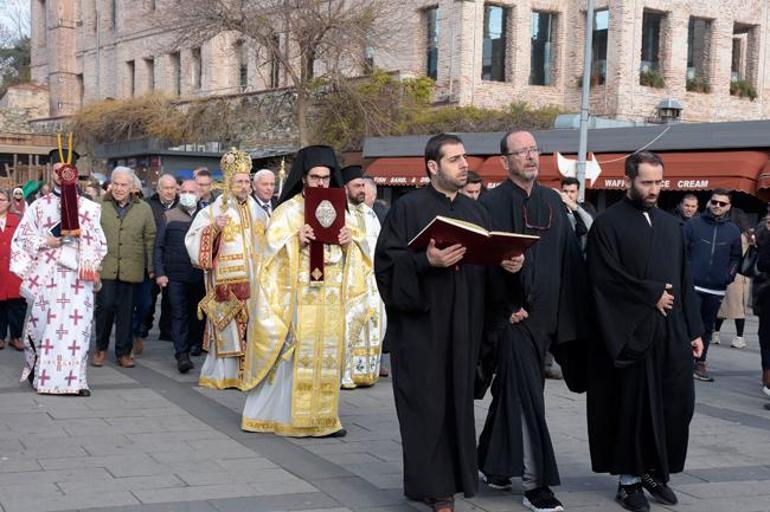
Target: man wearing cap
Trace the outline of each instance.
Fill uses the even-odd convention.
[[[346,434],[338,417],[340,378],[344,365],[345,337],[355,340],[370,316],[367,275],[373,265],[366,252],[364,234],[356,228],[356,222],[350,214],[346,214],[345,225],[338,234],[338,244],[319,243],[312,227],[305,223],[305,191],[311,187],[338,188],[343,186],[334,152],[329,146],[310,146],[301,149],[297,154],[266,233],[266,244],[259,276],[259,296],[256,301],[256,311],[251,311],[255,318],[256,343],[250,345],[246,363],[248,378],[243,388],[250,389],[243,412],[242,429],[255,432],[268,432],[289,436],[342,436]],[[323,273],[317,267],[310,273],[311,253],[318,249],[323,259]]]
[[[224,175],[224,189],[214,202],[198,212],[185,236],[185,243],[192,265],[204,270],[206,294],[198,307],[199,319],[205,313],[207,318],[202,347],[208,352],[200,373],[199,385],[216,389],[242,388],[246,361],[246,351],[254,332],[251,325],[254,320],[255,302],[257,295],[257,272],[261,259],[267,216],[251,197],[250,177],[251,159],[247,153],[233,149],[223,155],[220,166]]]
[[[37,393],[91,395],[86,378],[87,359],[94,305],[94,287],[99,281],[99,267],[107,251],[106,239],[99,222],[101,210],[99,205],[77,195],[77,168],[64,162],[78,159],[74,152],[65,160],[63,151],[52,151],[54,189],[29,206],[12,240],[11,271],[23,279],[20,290],[29,303],[24,334],[25,362],[22,380],[29,379]]]
[[[352,389],[360,385],[364,386],[373,385],[379,378],[382,341],[385,334],[385,310],[377,288],[376,281],[373,270],[366,275],[369,294],[369,306],[373,313],[356,339],[347,339],[345,365],[341,386],[345,389]],[[373,262],[374,252],[381,227],[375,212],[365,204],[366,192],[366,183],[361,166],[353,165],[342,169],[342,175],[346,190],[349,210],[356,222],[356,227],[365,237],[364,251]]]

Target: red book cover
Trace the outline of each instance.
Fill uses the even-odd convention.
[[[483,265],[499,265],[502,261],[522,254],[533,244],[539,240],[539,236],[494,231],[490,232],[475,224],[460,220],[442,216],[436,216],[427,226],[410,241],[409,248],[415,251],[421,251],[427,248],[431,239],[435,240],[437,248],[443,248],[459,243],[468,249],[460,263]]]
[[[312,227],[317,241],[329,244],[339,244],[338,238],[341,229],[345,226],[346,196],[345,190],[341,188],[331,188],[307,187],[304,192],[305,196],[305,222]]]

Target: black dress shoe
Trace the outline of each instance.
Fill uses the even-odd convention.
[[[189,354],[181,354],[177,362],[177,368],[180,373],[184,374],[188,372],[195,367],[190,358]]]
[[[326,435],[320,437],[324,438],[339,438],[344,437],[348,434],[347,433],[346,429],[342,428],[341,429],[335,432]]]
[[[633,512],[649,512],[650,508],[649,503],[643,492],[643,488],[641,483],[629,485],[618,485],[618,490],[615,499],[622,507]]]
[[[669,505],[675,505],[678,503],[678,499],[672,489],[664,482],[659,478],[649,473],[641,474],[641,479],[642,485],[656,501],[662,504]]]
[[[91,391],[88,389],[80,389],[78,393],[79,396],[83,397],[87,397],[91,396]]]

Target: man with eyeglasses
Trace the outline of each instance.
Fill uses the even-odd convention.
[[[296,437],[342,437],[347,434],[339,419],[338,408],[341,376],[344,368],[344,348],[347,341],[357,333],[353,326],[363,327],[369,316],[367,275],[372,272],[371,258],[365,254],[365,234],[358,229],[356,221],[348,212],[345,216],[345,226],[339,231],[337,244],[319,243],[323,258],[323,273],[310,272],[311,243],[317,239],[313,228],[305,222],[305,191],[311,188],[341,188],[343,184],[335,154],[331,146],[305,146],[297,154],[265,234],[265,249],[262,253],[256,307],[248,313],[255,321],[256,343],[249,343],[247,361],[244,370],[244,389],[249,391],[244,407],[241,425],[242,430]]]
[[[488,486],[499,489],[511,488],[511,477],[522,477],[524,492],[523,504],[534,511],[559,511],[564,509],[549,487],[560,483],[557,467],[544,412],[544,358],[549,347],[560,364],[568,387],[580,390],[582,384],[566,355],[585,337],[586,315],[581,309],[585,303],[585,270],[580,245],[573,232],[560,193],[537,183],[540,150],[532,133],[521,130],[511,130],[501,139],[501,164],[508,174],[508,180],[483,195],[480,200],[489,213],[491,229],[536,235],[542,238],[526,252],[524,265],[520,275],[512,275],[499,269],[493,270],[487,289],[487,332],[482,350],[479,373],[489,380],[493,371],[496,375],[491,385],[493,399],[478,445],[479,465]],[[483,397],[483,389],[478,389],[477,399]]]
[[[706,360],[709,344],[712,337],[717,316],[728,285],[734,280],[741,260],[742,252],[741,236],[739,227],[730,220],[729,214],[731,209],[731,193],[724,189],[717,189],[712,192],[711,197],[703,214],[690,220],[685,224],[684,229],[695,291],[700,299],[700,312],[704,329],[702,336],[704,344],[703,352],[695,363],[694,378],[704,382],[712,382],[715,378],[707,371]]]
[[[702,328],[697,301],[689,275],[685,238],[677,219],[657,207],[664,174],[662,159],[655,153],[640,150],[625,160],[626,197],[597,217],[589,233],[586,253],[592,293],[596,306],[597,336],[592,337],[588,347],[590,373],[587,394],[588,437],[593,472],[618,475],[619,479],[615,500],[624,508],[636,512],[648,512],[650,508],[645,490],[661,504],[676,505],[677,497],[667,484],[671,473],[682,472],[686,457],[690,423],[694,408],[694,386],[692,376],[692,358],[700,356]]]

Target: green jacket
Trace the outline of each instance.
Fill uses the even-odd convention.
[[[145,279],[145,270],[149,273],[153,273],[153,250],[156,231],[156,227],[151,207],[145,202],[139,199],[130,200],[123,218],[120,218],[117,205],[109,194],[102,200],[101,225],[107,240],[108,252],[102,262],[101,279],[138,283]]]

